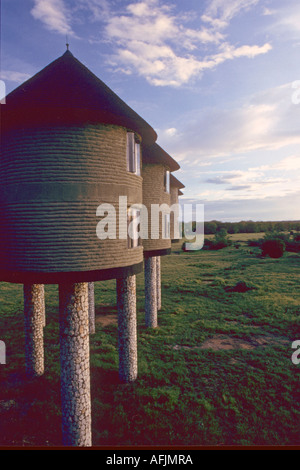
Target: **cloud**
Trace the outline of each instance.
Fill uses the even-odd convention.
[[[108,64],[116,70],[121,71],[127,74],[134,73],[144,77],[151,84],[155,86],[167,86],[178,87],[188,84],[195,78],[200,78],[205,71],[216,67],[228,60],[235,60],[242,57],[253,58],[259,55],[268,53],[272,47],[268,42],[262,45],[253,44],[235,45],[230,44],[222,30],[228,25],[231,19],[241,11],[246,11],[252,6],[256,5],[258,0],[229,1],[224,7],[224,2],[213,1],[211,5],[198,21],[200,27],[194,28],[189,26],[190,17],[185,13],[174,13],[172,7],[158,0],[146,0],[128,4],[121,12],[111,10],[107,15],[108,2],[104,2],[103,11],[107,12],[103,15],[105,38],[115,47],[115,52],[108,60]],[[94,13],[94,20],[100,19],[99,10],[95,10],[94,0],[89,0],[86,4]]]
[[[258,150],[275,151],[290,145],[300,145],[299,122],[299,105],[293,105],[291,98],[293,91],[291,82],[283,85],[260,92],[248,97],[244,97],[242,105],[238,101],[235,106],[231,103],[228,109],[219,106],[200,109],[194,109],[190,112],[180,116],[171,123],[172,127],[180,129],[180,133],[170,136],[164,132],[160,133],[161,143],[176,159],[178,154],[183,162],[187,165],[194,166],[209,159],[239,157]]]
[[[206,21],[212,23],[215,27],[222,28],[228,26],[229,22],[237,15],[244,10],[248,10],[252,7],[258,4],[259,0],[226,0],[226,2],[223,0],[214,0],[210,1],[205,13],[202,18]]]
[[[111,13],[109,2],[106,0],[77,0],[76,4],[77,6],[77,11],[82,11],[84,10],[89,12],[90,13],[89,20],[94,22],[98,21],[102,21],[105,19],[109,18],[109,17]]]
[[[299,122],[299,106],[293,104],[291,100],[292,87],[290,82],[283,85],[244,97],[242,106],[238,101],[235,106],[231,102],[228,109],[219,107],[206,108],[181,115],[170,124],[180,130],[172,136],[165,132],[160,133],[161,145],[176,159],[180,156],[181,166],[184,170],[182,181],[187,185],[186,196],[193,196],[203,202],[224,200],[230,202],[247,200],[264,201],[270,197],[280,200],[286,196],[299,193],[300,181],[300,155],[298,150],[300,145]]]
[[[39,20],[51,31],[61,34],[65,34],[74,35],[70,22],[70,14],[67,10],[63,0],[34,0],[34,6],[31,11],[32,16],[37,20]]]
[[[291,194],[287,194],[280,198],[275,196],[273,197],[268,197],[263,200],[258,198],[247,199],[239,198],[236,194],[234,199],[230,200],[225,200],[221,198],[209,201],[205,201],[204,211],[206,220],[239,221],[244,220],[263,221],[286,220],[299,220],[299,213],[298,208],[300,204],[300,191]],[[185,199],[183,195],[180,199],[181,203],[198,204],[200,199]]]
[[[251,185],[238,185],[236,186],[232,186],[228,188],[227,187],[227,191],[239,191],[247,189],[251,189]]]
[[[300,155],[293,155],[286,157],[275,164],[269,165],[263,165],[259,167],[253,168],[251,169],[254,170],[263,171],[270,170],[283,172],[296,171],[300,170]]]
[[[212,171],[202,172],[208,174],[218,174],[212,178],[203,179],[202,187],[207,188],[196,196],[205,201],[220,200],[234,201],[237,197],[241,200],[249,200],[254,198],[257,200],[265,200],[266,198],[275,197],[281,198],[288,195],[299,193],[300,177],[296,175],[292,168],[298,167],[299,161],[295,164],[290,166],[290,169],[286,168],[286,173],[283,174],[281,168],[286,166],[286,162],[297,161],[297,158],[286,157],[278,162],[274,165],[266,165],[255,168],[249,168],[245,170]],[[209,189],[211,185],[218,186],[218,189]]]
[[[288,7],[285,5],[277,10],[273,11],[273,15],[275,18],[275,22],[273,26],[275,28],[280,28],[281,31],[285,30],[289,33],[294,32],[300,33],[300,7],[298,3],[293,5],[288,5]]]
[[[2,70],[0,74],[0,77],[2,80],[9,81],[17,83],[21,83],[20,84],[29,79],[31,76],[30,74],[14,71],[6,70]]]

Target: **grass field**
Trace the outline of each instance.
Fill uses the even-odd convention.
[[[95,283],[97,332],[91,338],[91,366],[93,445],[104,445],[276,445],[300,444],[299,366],[292,363],[292,342],[300,339],[299,304],[299,254],[287,253],[280,259],[260,258],[258,248],[247,248],[246,239],[255,238],[255,234],[235,234],[234,242],[240,241],[240,248],[231,247],[217,251],[182,252],[181,243],[173,245],[173,255],[162,258],[162,309],[159,313],[159,328],[150,331],[144,327],[144,311],[143,274],[137,276],[138,296],[138,341],[139,377],[135,383],[128,385],[120,384],[118,378],[118,362],[115,281]],[[0,338],[7,344],[7,365],[0,366],[1,387],[0,398],[0,445],[61,445],[58,324],[58,294],[56,286],[46,286],[47,325],[45,329],[45,349],[46,371],[44,376],[36,381],[24,378],[24,350],[22,286],[2,283],[0,287]],[[241,293],[234,287],[242,280],[250,289]]]

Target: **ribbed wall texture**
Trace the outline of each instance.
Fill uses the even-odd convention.
[[[96,235],[96,228],[100,218],[96,216],[97,207],[102,203],[110,203],[114,205],[118,214],[118,204],[119,196],[127,196],[129,204],[142,202],[142,178],[127,171],[126,154],[126,129],[117,126],[101,125],[90,125],[83,127],[68,127],[18,130],[3,137],[1,144],[0,177],[0,200],[1,204],[0,223],[0,270],[32,272],[69,272],[101,270],[134,265],[143,261],[142,247],[128,250],[126,240],[118,240],[118,230],[116,240],[99,240]],[[127,229],[126,217],[123,228]]]
[[[163,239],[162,228],[162,218],[160,215],[159,239],[151,239],[151,204],[166,204],[170,205],[170,194],[166,193],[164,189],[164,176],[166,169],[163,165],[143,165],[142,173],[143,181],[143,204],[148,208],[148,222],[149,220],[148,229],[149,229],[148,240],[143,240],[144,251],[149,251],[167,249],[171,248],[171,243],[170,239]]]

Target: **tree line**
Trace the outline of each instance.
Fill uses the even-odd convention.
[[[216,220],[204,222],[204,234],[215,234],[224,230],[229,234],[242,233],[252,233],[275,232],[281,232],[300,231],[300,221],[277,221],[257,222],[253,221],[227,222],[221,222]]]

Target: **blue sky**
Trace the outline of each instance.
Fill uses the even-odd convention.
[[[66,34],[73,54],[88,67],[149,123],[158,132],[158,143],[180,163],[181,169],[176,175],[186,186],[181,202],[205,204],[205,220],[237,221],[242,220],[300,220],[300,5],[299,0],[160,0],[124,1],[120,0],[1,0],[1,78],[9,92],[65,52]]]

